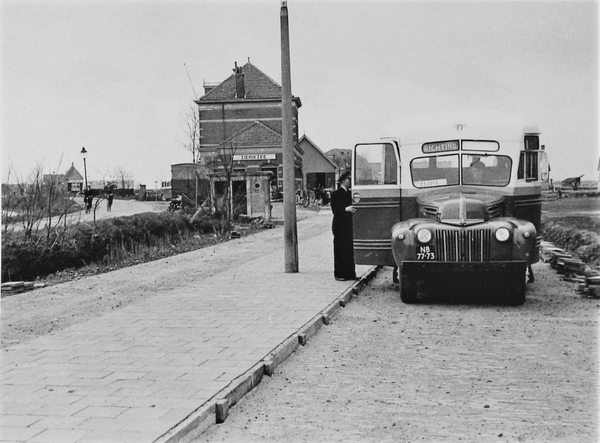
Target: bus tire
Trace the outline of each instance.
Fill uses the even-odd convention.
[[[509,278],[507,283],[506,304],[510,306],[519,306],[524,304],[526,297],[526,285],[525,281],[526,276],[521,274],[520,272],[516,272],[511,278]]]
[[[406,304],[412,304],[417,303],[418,299],[418,288],[419,284],[418,280],[413,276],[409,275],[406,271],[400,271],[400,297],[402,302]]]

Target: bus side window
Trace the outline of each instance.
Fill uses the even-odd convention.
[[[519,160],[518,171],[517,179],[524,179],[527,181],[536,181],[539,179],[538,172],[538,151],[521,151]]]
[[[380,144],[373,144],[357,145],[355,151],[355,185],[373,185],[398,184],[398,165],[393,145],[385,142]]]
[[[539,179],[538,158],[537,152],[540,148],[539,141],[539,137],[536,135],[524,135],[524,151],[521,152],[520,156],[517,179],[524,179],[527,181],[536,181]]]
[[[525,150],[534,150],[536,151],[540,149],[539,144],[539,137],[536,135],[528,135],[524,136],[524,144]]]
[[[384,184],[398,184],[397,169],[397,163],[394,151],[393,146],[389,144],[384,145]]]

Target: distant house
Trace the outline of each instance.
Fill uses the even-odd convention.
[[[66,189],[66,183],[64,180],[64,174],[44,174],[42,178],[42,182],[45,187],[50,187],[51,185],[54,189],[59,190]]]
[[[64,180],[67,185],[67,189],[71,192],[78,192],[82,190],[84,182],[84,178],[78,171],[74,166],[73,162],[71,166],[64,176]]]
[[[72,164],[65,174],[44,174],[42,179],[45,186],[55,186],[59,190],[66,190],[70,192],[80,192],[83,188],[84,179],[74,166],[73,162]]]
[[[335,189],[335,183],[336,179],[337,167],[313,141],[304,134],[299,141],[299,146],[303,153],[303,179],[306,190],[316,189],[320,187],[332,189]]]
[[[330,159],[333,164],[335,164],[338,170],[338,175],[342,174],[346,171],[351,169],[352,164],[351,153],[352,151],[349,149],[331,149],[324,154]]]
[[[169,183],[170,192],[171,196],[185,195],[189,198],[201,202],[208,197],[210,192],[208,184],[209,182],[208,176],[210,171],[206,166],[196,163],[183,163],[171,165],[171,180]]]

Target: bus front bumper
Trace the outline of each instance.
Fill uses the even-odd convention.
[[[449,262],[427,261],[403,261],[401,265],[402,269],[412,273],[465,273],[516,273],[520,272],[525,273],[527,266],[527,261],[479,262]]]
[[[490,287],[503,284],[516,278],[525,278],[527,266],[527,261],[493,262],[479,262],[473,263],[466,262],[404,261],[400,267],[400,273],[417,279],[435,287],[444,287],[459,281],[461,285],[478,287],[482,285]]]

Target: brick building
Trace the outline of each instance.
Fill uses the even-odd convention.
[[[239,175],[260,171],[272,173],[271,186],[281,191],[283,182],[282,147],[282,95],[281,86],[249,62],[239,68],[236,63],[232,75],[219,84],[205,84],[205,95],[194,101],[198,106],[201,139],[199,151],[201,164],[211,170],[217,170],[233,156],[234,170]],[[302,106],[300,98],[292,96],[293,133],[296,170],[297,188],[302,188],[302,157],[303,153],[298,144],[298,109]]]
[[[316,189],[321,187],[327,189],[335,190],[336,175],[337,167],[313,141],[304,134],[299,141],[299,145],[303,153],[303,173],[304,189],[307,191],[312,189]]]

